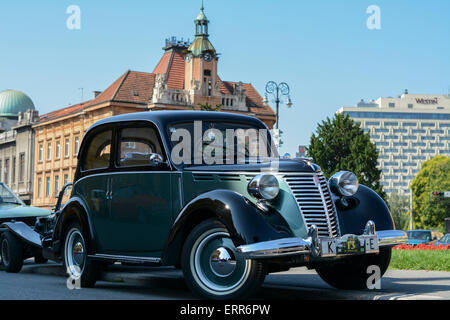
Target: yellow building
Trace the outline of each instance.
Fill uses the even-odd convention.
[[[42,115],[39,122],[33,126],[35,133],[35,152],[33,196],[33,206],[52,207],[55,203],[55,197],[64,184],[72,181],[76,169],[78,149],[85,132],[95,122],[104,118],[124,113],[159,110],[184,110],[199,109],[199,104],[215,106],[222,105],[221,111],[240,113],[254,116],[262,120],[269,128],[273,127],[276,119],[275,114],[252,85],[248,83],[226,81],[222,81],[218,74],[218,54],[209,40],[208,27],[209,22],[202,9],[195,22],[196,32],[195,40],[191,43],[179,41],[174,38],[166,40],[165,52],[152,73],[127,71],[103,92],[96,92],[93,99],[83,103]]]

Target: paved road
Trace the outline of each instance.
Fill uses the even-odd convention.
[[[22,272],[18,274],[10,274],[0,271],[0,299],[41,299],[72,300],[84,299],[91,300],[114,299],[136,300],[149,299],[195,299],[196,297],[190,293],[185,284],[180,272],[168,268],[163,270],[145,267],[125,267],[118,265],[111,266],[109,271],[102,276],[103,280],[98,282],[94,289],[68,290],[66,286],[66,278],[61,267],[53,264],[45,265],[27,264]],[[445,299],[450,300],[450,272],[402,271],[388,271],[382,281],[382,289],[374,291],[343,291],[332,288],[322,281],[316,273],[303,268],[296,268],[287,272],[274,274],[268,276],[263,287],[255,297],[255,299],[351,299],[371,300],[376,299]]]

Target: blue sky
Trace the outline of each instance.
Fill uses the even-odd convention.
[[[386,0],[324,0],[316,1],[282,0],[277,1],[255,0],[205,0],[205,11],[210,21],[210,38],[217,51],[221,53],[219,72],[223,80],[250,82],[263,94],[266,81],[286,82],[290,85],[293,108],[280,107],[280,127],[285,132],[283,152],[295,153],[298,144],[307,144],[318,123],[333,114],[342,105],[353,105],[360,100],[399,95],[406,87],[410,93],[444,94],[448,92],[450,83],[450,0]],[[84,100],[91,98],[93,90],[103,90],[128,69],[151,73],[163,52],[164,39],[171,36],[193,38],[194,28],[193,21],[198,13],[201,0],[122,1],[84,0],[60,1],[2,0],[0,4],[0,90],[15,89],[23,91],[31,97],[41,114],[82,101],[80,88],[84,88]],[[81,9],[81,30],[75,31],[66,29],[66,10],[69,5],[78,5]],[[368,30],[366,8],[371,5],[378,5],[381,10],[381,30]]]

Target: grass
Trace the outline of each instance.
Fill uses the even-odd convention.
[[[390,265],[390,269],[417,270],[449,271],[450,271],[450,250],[392,250],[392,256]]]

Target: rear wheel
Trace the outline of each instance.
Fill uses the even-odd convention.
[[[192,291],[205,298],[221,300],[230,299],[242,299],[251,295],[263,283],[266,273],[266,269],[264,264],[258,261],[239,259],[236,256],[236,249],[230,237],[229,233],[223,224],[216,220],[211,219],[203,222],[194,228],[186,240],[182,253],[182,268],[187,284]]]
[[[0,240],[2,263],[4,268],[6,272],[12,273],[16,273],[20,272],[23,266],[23,246],[20,240],[9,231],[5,231]]]
[[[316,271],[322,279],[330,285],[338,289],[355,290],[367,289],[368,287],[367,280],[374,274],[368,271],[369,266],[377,266],[380,270],[380,278],[384,275],[388,268],[391,257],[391,248],[381,248],[379,254],[375,254],[356,256],[340,261],[326,263],[316,268]]]
[[[79,281],[81,287],[92,287],[95,285],[99,272],[99,267],[97,263],[88,257],[86,243],[83,231],[79,223],[75,222],[70,224],[66,229],[64,241],[64,266],[67,272],[74,282]]]

